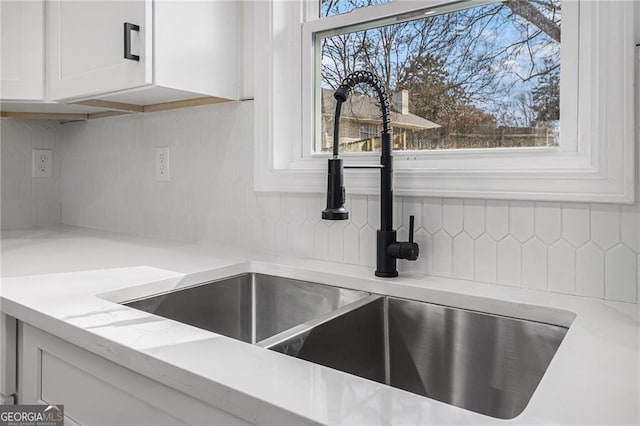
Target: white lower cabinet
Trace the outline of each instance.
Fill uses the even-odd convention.
[[[18,404],[64,404],[65,424],[100,425],[175,425],[181,424],[220,425],[244,425],[251,424],[216,407],[212,406],[69,343],[24,323],[19,324],[19,339]]]
[[[17,321],[13,318],[4,314],[0,313],[0,405],[10,404],[14,404],[14,396],[16,392],[16,378],[17,325]]]

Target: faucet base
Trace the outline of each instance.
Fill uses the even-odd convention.
[[[375,276],[379,277],[388,278],[398,277],[398,273],[397,271],[393,272],[389,272],[377,271],[376,269],[375,274]]]
[[[391,244],[396,242],[396,230],[389,231],[377,230],[377,267],[375,272],[375,276],[387,278],[397,277],[398,275],[396,258],[392,256],[388,253],[388,248]]]

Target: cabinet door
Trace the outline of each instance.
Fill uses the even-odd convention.
[[[251,425],[251,423],[132,371],[26,324],[20,322],[18,404],[64,404],[65,424],[98,425],[156,425],[215,424],[233,426]]]
[[[152,82],[152,21],[151,0],[100,1],[94,0],[49,0],[47,11],[47,67],[49,99],[56,100],[85,97],[143,86]],[[139,57],[139,61],[125,57],[125,40],[130,37],[130,52]],[[138,26],[139,30],[125,31],[125,22]]]
[[[0,314],[0,404],[4,404],[12,399],[12,395],[16,393],[16,381],[17,377],[16,372],[17,333],[17,325],[15,319],[4,314]]]
[[[0,100],[42,100],[44,95],[44,52],[43,48],[44,16],[44,1],[0,0]]]

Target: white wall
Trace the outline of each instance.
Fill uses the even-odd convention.
[[[60,223],[60,159],[58,148],[57,130],[60,126],[54,122],[5,119],[0,119],[1,134],[0,138],[1,152],[1,229],[16,229],[50,225]],[[32,149],[53,149],[53,178],[32,178]]]
[[[63,162],[62,193],[62,223],[94,228],[188,241],[202,241],[213,240],[244,224],[238,221],[244,217],[244,197],[237,192],[250,189],[251,173],[251,103],[235,103],[223,105],[211,106],[71,124],[64,127],[61,134],[65,141],[62,145]],[[156,182],[154,164],[157,146],[170,146],[170,182]]]
[[[349,196],[350,220],[341,222],[320,221],[320,213],[324,206],[323,194],[284,194],[254,193],[252,187],[252,102],[243,102],[69,124],[61,127],[62,177],[62,223],[177,240],[206,242],[215,241],[306,257],[373,266],[375,259],[375,233],[379,220],[379,202],[376,196]],[[405,239],[409,213],[416,215],[417,239],[421,247],[421,257],[416,263],[400,262],[402,270],[606,299],[633,302],[639,301],[638,273],[640,246],[640,206],[517,202],[396,197],[396,222],[400,229],[400,237]],[[171,183],[155,182],[153,165],[155,146],[170,146]]]

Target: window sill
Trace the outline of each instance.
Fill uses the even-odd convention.
[[[621,177],[622,181],[604,179],[595,172],[581,171],[570,173],[563,171],[525,172],[510,170],[443,170],[395,169],[394,174],[394,194],[400,196],[444,197],[465,198],[554,201],[597,202],[618,203],[633,203],[633,175]],[[256,175],[254,186],[255,191],[274,192],[303,192],[324,193],[326,189],[326,170],[312,169],[273,169]],[[379,171],[346,170],[345,175],[345,185],[349,194],[379,194]]]

